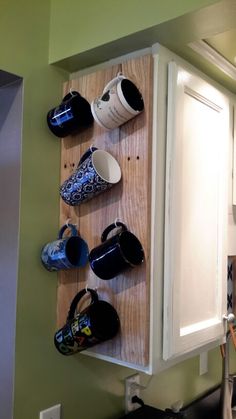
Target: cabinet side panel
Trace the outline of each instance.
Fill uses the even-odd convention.
[[[100,297],[108,301],[117,309],[121,323],[121,330],[119,335],[110,341],[100,344],[93,348],[93,352],[104,355],[137,365],[146,366],[149,361],[149,315],[150,239],[150,197],[151,179],[152,103],[153,68],[153,58],[148,55],[79,78],[66,83],[64,87],[64,95],[71,89],[76,90],[91,103],[93,99],[100,95],[107,83],[120,71],[134,82],[143,94],[145,111],[122,126],[109,132],[100,127],[94,122],[93,126],[77,136],[70,136],[62,140],[61,153],[61,182],[68,178],[74,170],[83,154],[91,144],[110,153],[116,158],[120,165],[122,173],[122,180],[108,191],[77,207],[70,207],[61,200],[60,205],[60,225],[64,224],[68,218],[77,225],[81,235],[87,242],[90,250],[100,244],[100,239],[102,231],[117,218],[125,223],[128,227],[139,239],[143,246],[145,254],[145,262],[140,266],[125,272],[112,280],[104,281],[97,278],[90,268],[89,264],[84,268],[59,273],[57,315],[57,326],[62,326],[65,322],[70,302],[78,290],[87,286],[97,288]]]

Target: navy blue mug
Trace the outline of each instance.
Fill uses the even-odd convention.
[[[54,135],[60,138],[62,138],[80,131],[92,124],[94,119],[93,118],[91,110],[90,105],[87,100],[83,97],[76,91],[70,91],[63,99],[60,105],[50,110],[47,114],[47,123],[49,128]]]
[[[119,165],[115,158],[111,154],[104,150],[100,150],[95,147],[90,147],[80,159],[78,166],[74,172],[60,187],[60,195],[64,202],[71,206],[75,206],[87,201],[110,188],[115,184],[119,182],[121,178],[121,170]]]
[[[57,271],[63,269],[68,269],[80,267],[85,266],[88,260],[88,256],[89,252],[87,243],[79,236],[77,230],[73,224],[69,224],[63,226],[60,230],[58,240],[47,244],[43,248],[41,254],[41,260],[45,268],[49,271]],[[71,231],[71,236],[63,238],[63,233],[69,228]]]
[[[144,251],[142,245],[136,236],[128,230],[126,225],[120,222],[116,222],[107,227],[102,234],[101,239],[102,244],[91,250],[89,257],[89,262],[92,269],[99,278],[106,280],[114,278],[127,269],[140,265],[144,260]],[[108,234],[113,230],[120,227],[119,232],[108,239]]]
[[[111,339],[118,333],[120,325],[118,314],[112,305],[105,301],[99,299],[96,291],[88,288],[80,291],[74,298],[71,304],[68,314],[66,324],[54,334],[54,344],[59,352],[64,355],[71,355],[77,352],[80,352],[101,342]],[[87,307],[77,314],[75,314],[78,303],[87,292],[89,292],[91,296],[91,302]]]

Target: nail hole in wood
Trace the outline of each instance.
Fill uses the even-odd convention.
[[[67,167],[67,165],[65,163],[64,166],[65,170]]]
[[[137,160],[139,160],[139,156],[137,156]]]
[[[128,157],[128,161],[130,161],[130,157]]]

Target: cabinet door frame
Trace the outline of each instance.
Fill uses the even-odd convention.
[[[163,359],[167,360],[192,351],[222,338],[225,332],[223,316],[226,312],[226,296],[227,260],[227,221],[228,151],[228,133],[220,141],[220,163],[219,190],[217,204],[218,211],[217,242],[217,262],[215,283],[216,303],[214,307],[214,315],[210,318],[181,329],[180,320],[180,298],[178,285],[181,279],[175,276],[173,262],[173,241],[175,226],[173,222],[173,211],[172,207],[174,195],[173,191],[175,179],[174,166],[176,157],[175,152],[175,146],[182,136],[181,114],[184,104],[184,95],[186,94],[206,105],[218,112],[221,123],[228,131],[229,115],[229,107],[228,98],[211,84],[173,61],[168,64],[168,95],[167,120],[166,179],[165,218],[164,273],[164,296],[163,319]]]

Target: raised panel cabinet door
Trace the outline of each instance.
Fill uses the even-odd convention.
[[[227,213],[228,157],[229,109],[228,99],[219,90],[196,74],[182,68],[174,62],[170,62],[168,68],[167,148],[166,157],[165,237],[164,256],[164,295],[163,356],[165,360],[187,353],[219,339],[224,335],[223,316],[226,312],[227,248]]]
[[[235,207],[236,205],[236,99],[233,104],[233,196],[232,203]]]
[[[230,105],[230,134],[229,163],[229,185],[228,208],[228,255],[233,257],[236,253],[236,98],[231,98]]]

